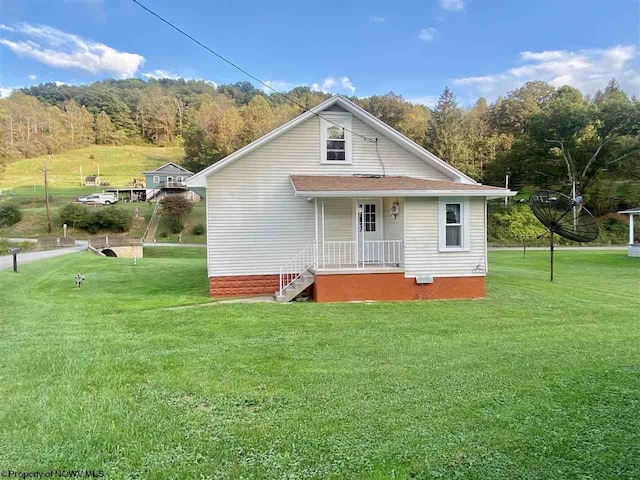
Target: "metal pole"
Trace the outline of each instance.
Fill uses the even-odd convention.
[[[18,269],[17,258],[17,253],[19,252],[14,251],[13,254],[13,271],[17,273]]]
[[[509,173],[507,173],[505,179],[505,188],[508,189],[509,187]],[[508,204],[508,198],[506,195],[504,200],[505,202],[505,206],[509,205]]]
[[[48,187],[47,172],[46,161],[43,160],[44,185],[45,191],[45,203],[47,216],[48,228],[48,233],[52,233],[51,219],[49,205]],[[50,161],[51,155],[49,152],[48,157]]]
[[[553,282],[554,280],[554,233],[550,231],[550,281]]]
[[[576,206],[574,204],[573,209],[573,228],[575,232],[577,225],[577,223]],[[575,178],[572,182],[572,202],[575,202],[576,196],[576,183]]]

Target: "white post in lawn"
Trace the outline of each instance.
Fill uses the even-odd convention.
[[[629,244],[632,245],[634,244],[634,214],[632,213],[630,214],[629,227]]]

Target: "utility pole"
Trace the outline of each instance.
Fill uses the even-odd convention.
[[[83,184],[83,178],[82,169],[82,165],[80,165],[80,186],[84,185]]]
[[[47,171],[46,161],[43,160],[43,169],[44,179],[45,201],[46,211],[47,215],[48,229],[48,233],[52,233],[51,219],[50,215],[49,202],[48,190]],[[51,152],[48,152],[49,162],[51,157]]]

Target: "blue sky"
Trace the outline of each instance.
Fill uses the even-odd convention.
[[[489,0],[355,1],[283,1],[141,0],[142,2],[274,87],[285,90],[297,85],[308,85],[317,90],[365,96],[393,91],[416,103],[431,104],[447,84],[462,102],[467,104],[482,94],[492,100],[527,81],[540,78],[556,85],[571,84],[590,94],[615,75],[629,93],[640,95],[640,0],[567,0],[493,1]],[[240,73],[159,22],[129,0],[0,0],[0,94],[6,95],[14,88],[50,81],[78,84],[110,77],[178,77],[203,79],[220,84],[247,79]]]

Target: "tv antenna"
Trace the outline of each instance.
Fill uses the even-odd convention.
[[[550,190],[542,190],[532,194],[528,202],[534,215],[546,228],[550,235],[550,281],[554,281],[554,234],[581,243],[594,241],[599,236],[599,229],[596,221],[592,214],[583,206],[583,200],[581,196],[576,196],[572,199],[564,194]]]

